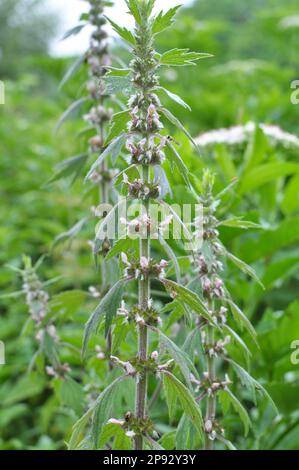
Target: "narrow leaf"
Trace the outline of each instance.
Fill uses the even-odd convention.
[[[74,76],[84,62],[85,60],[85,55],[81,55],[81,56],[77,58],[67,71],[61,81],[59,85],[59,89],[61,89],[67,82],[72,76]]]
[[[57,171],[46,184],[50,184],[63,178],[66,178],[72,175],[74,175],[72,182],[76,180],[83,170],[88,158],[88,153],[83,154],[68,158],[57,166]]]
[[[111,410],[114,403],[114,399],[118,386],[129,376],[120,376],[111,383],[100,395],[97,400],[95,405],[92,423],[92,435],[94,447],[97,448],[100,435],[104,426],[111,415]]]
[[[86,23],[82,23],[82,24],[77,25],[74,27],[70,29],[66,32],[62,38],[62,40],[64,40],[74,35],[76,35],[80,33],[83,28],[87,25]]]
[[[191,109],[189,105],[180,97],[174,93],[163,87],[158,87],[158,90],[161,90],[165,92],[170,99],[178,104],[184,108],[189,110],[190,112],[191,110]]]
[[[231,359],[226,358],[225,360],[231,364],[235,370],[241,381],[243,385],[250,389],[252,393],[254,401],[255,399],[255,391],[257,390],[264,398],[268,400],[268,401],[272,407],[276,414],[279,414],[278,410],[274,402],[267,391],[265,389],[260,383],[256,380],[242,367],[234,361]]]
[[[266,289],[265,288],[263,284],[257,275],[254,269],[243,261],[238,258],[231,253],[230,252],[226,252],[226,257],[227,255],[228,259],[232,261],[239,269],[252,278],[260,285],[262,289]]]
[[[240,216],[239,218],[234,218],[228,219],[226,220],[220,221],[218,225],[220,226],[224,226],[228,227],[245,229],[254,228],[259,229],[264,228],[259,224],[257,224],[251,221],[249,221],[243,220]]]
[[[155,165],[154,168],[154,183],[159,184],[161,189],[160,194],[160,199],[164,199],[167,195],[168,193],[172,198],[172,191],[169,182],[165,173],[161,165]]]
[[[90,318],[86,324],[84,334],[82,352],[82,356],[84,357],[86,353],[88,343],[90,339],[92,333],[97,329],[100,319],[104,315],[106,315],[105,333],[107,334],[113,319],[120,305],[123,293],[124,284],[127,282],[127,279],[121,279],[116,283],[102,299],[92,314]]]
[[[56,237],[53,243],[53,247],[62,242],[66,240],[75,238],[78,234],[83,228],[89,219],[87,218],[83,218],[75,224],[72,228],[67,231],[62,233]]]
[[[191,141],[195,148],[197,148],[197,146],[194,140],[190,134],[179,120],[179,119],[174,116],[168,109],[164,108],[160,108],[161,111],[168,120],[173,124],[188,137],[189,140]]]
[[[83,97],[71,104],[71,105],[63,114],[59,120],[55,128],[55,133],[57,133],[66,120],[67,120],[73,117],[77,110],[82,107],[83,104],[87,102],[89,98],[85,97]]]
[[[69,450],[73,450],[77,449],[81,441],[83,440],[84,436],[84,432],[90,421],[92,414],[94,410],[95,404],[74,424],[71,436],[68,444],[68,448]]]
[[[159,235],[159,240],[161,245],[164,249],[168,256],[171,260],[173,263],[175,269],[176,277],[177,282],[180,283],[181,281],[180,267],[178,262],[176,254],[175,254],[170,246],[167,242],[163,237],[162,235]]]
[[[167,142],[167,146],[170,150],[169,155],[170,158],[176,166],[179,171],[179,172],[183,177],[185,181],[186,185],[190,187],[189,175],[189,171],[187,167],[183,161],[181,157],[173,145],[168,141]]]
[[[170,280],[164,280],[163,283],[167,290],[174,294],[176,300],[181,301],[186,304],[187,304],[189,308],[199,315],[203,316],[205,319],[214,324],[214,322],[210,314],[202,301],[197,294],[193,292],[187,288],[180,285]]]
[[[239,415],[244,427],[245,436],[247,436],[250,428],[251,426],[251,421],[248,414],[246,410],[235,395],[233,394],[229,388],[225,388],[225,389],[218,392],[222,395],[226,395],[229,401],[232,405],[235,410]]]
[[[226,301],[229,305],[231,309],[233,315],[236,321],[240,326],[245,328],[250,335],[254,342],[257,344],[257,340],[256,337],[257,335],[255,330],[253,326],[247,317],[237,305],[230,299],[226,299]]]
[[[107,147],[93,164],[91,168],[86,176],[85,181],[90,178],[93,173],[105,160],[109,155],[111,155],[113,160],[115,160],[120,153],[125,141],[126,135],[122,134],[117,137],[113,139]]]
[[[168,381],[169,383],[168,385],[173,387],[176,391],[178,398],[185,413],[187,417],[189,417],[198,432],[199,435],[202,441],[203,439],[203,430],[204,428],[203,421],[200,409],[191,393],[186,386],[179,381],[173,374],[167,371],[163,371],[164,381]]]
[[[176,365],[180,368],[181,372],[185,379],[190,389],[191,388],[190,373],[192,372],[196,375],[198,374],[194,365],[186,353],[182,350],[167,336],[160,330],[154,327],[149,327],[159,335],[160,345],[166,349],[175,361]]]

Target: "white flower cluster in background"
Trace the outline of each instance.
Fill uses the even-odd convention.
[[[291,16],[283,17],[279,24],[280,28],[285,30],[286,29],[295,28],[299,28],[299,15],[295,15]]]
[[[231,145],[231,146],[243,144],[249,141],[250,137],[254,134],[257,125],[251,121],[244,125],[240,125],[229,128],[223,128],[207,132],[199,136],[194,140],[199,147],[207,147],[219,144]],[[288,148],[295,147],[299,147],[299,137],[293,134],[286,132],[277,126],[260,123],[258,125],[273,146],[282,145]]]

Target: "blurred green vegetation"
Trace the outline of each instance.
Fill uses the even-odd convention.
[[[199,156],[178,133],[182,155],[190,170],[200,178],[203,167],[209,166],[215,170],[219,189],[236,176],[240,177],[237,189],[225,200],[222,216],[239,215],[265,225],[267,230],[251,230],[245,234],[237,229],[223,228],[222,237],[233,253],[254,265],[266,287],[264,292],[255,283],[228,266],[229,287],[258,330],[260,351],[253,346],[252,374],[263,383],[273,396],[280,411],[280,416],[275,418],[265,403],[258,408],[249,403],[254,429],[247,439],[242,438],[241,425],[233,415],[228,414],[225,420],[230,429],[230,437],[240,448],[259,449],[299,449],[299,413],[297,407],[299,388],[299,366],[290,363],[291,342],[299,338],[298,302],[299,232],[299,206],[298,149],[290,149],[283,145],[272,146],[265,136],[256,133],[249,146],[233,147],[219,146]],[[1,3],[0,11],[1,77],[6,77],[6,102],[0,109],[0,165],[1,181],[0,282],[2,292],[19,291],[21,282],[17,274],[4,265],[20,266],[22,253],[26,253],[35,260],[50,250],[54,238],[71,227],[88,212],[95,196],[79,180],[73,186],[64,180],[51,186],[44,185],[52,176],[55,165],[70,156],[78,154],[86,148],[86,138],[78,134],[84,125],[79,117],[67,123],[56,136],[53,131],[58,118],[71,102],[80,96],[86,71],[82,70],[60,92],[57,86],[71,60],[51,58],[45,54],[53,23],[46,15],[22,17],[16,27],[8,20],[12,4],[26,4],[10,0]],[[278,125],[286,131],[297,133],[299,108],[290,103],[290,82],[298,77],[297,54],[299,42],[299,27],[291,27],[287,19],[298,14],[297,0],[261,0],[207,0],[195,2],[193,6],[183,11],[175,29],[160,37],[160,49],[185,47],[214,54],[214,58],[186,71],[167,69],[162,79],[169,89],[183,97],[192,107],[192,114],[169,102],[173,111],[195,136],[206,130],[246,123],[250,120]],[[27,372],[34,348],[35,339],[23,330],[29,314],[22,298],[1,300],[0,339],[6,343],[6,365],[0,367],[0,449],[54,449],[63,447],[76,416],[69,403],[63,406],[59,402],[59,391],[41,375]],[[97,276],[86,240],[92,237],[93,227],[89,225],[72,243],[59,246],[45,260],[40,271],[45,280],[62,274],[62,279],[48,289],[55,297],[61,290],[74,289],[87,290],[88,286],[96,283]],[[92,306],[70,303],[67,321],[61,318],[61,335],[80,349],[83,326]],[[90,375],[100,389],[106,379],[104,364],[91,358],[88,363],[88,373],[83,373],[79,353],[72,355],[66,349],[63,354],[66,361],[71,363],[75,376],[88,385]],[[184,187],[181,175],[166,170],[174,188],[174,200],[189,202],[193,198]],[[154,418],[161,421],[166,412],[161,398],[153,409]],[[244,164],[245,155],[253,161],[250,173]],[[295,163],[291,170],[281,165],[273,172],[273,165]],[[263,170],[266,177],[257,178]],[[245,178],[247,186],[241,191]]]
[[[15,77],[22,72],[27,60],[33,56],[44,54],[48,53],[49,45],[49,40],[58,32],[59,20],[55,15],[45,10],[44,0],[2,0],[0,6],[0,78],[7,77]]]

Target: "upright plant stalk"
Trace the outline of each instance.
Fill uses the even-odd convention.
[[[114,112],[110,105],[113,100],[103,80],[112,61],[109,48],[108,34],[105,28],[107,22],[104,13],[105,6],[112,6],[111,0],[86,0],[91,7],[87,14],[82,15],[80,24],[66,33],[65,38],[77,34],[88,25],[93,27],[89,47],[86,53],[76,61],[66,73],[61,83],[61,87],[69,80],[83,63],[87,63],[89,67],[89,79],[86,86],[88,94],[75,101],[62,116],[57,124],[56,131],[70,117],[76,109],[87,103],[92,103],[89,112],[84,115],[84,120],[90,125],[81,133],[90,132],[95,132],[88,142],[88,149],[83,154],[66,159],[58,166],[56,174],[50,179],[50,183],[66,176],[74,175],[74,181],[81,173],[88,159],[95,154],[103,152],[111,118]],[[110,199],[110,189],[112,180],[115,175],[115,170],[110,169],[105,161],[96,169],[90,173],[89,178],[98,188],[98,198],[95,203],[109,204]],[[78,233],[85,223],[86,217],[60,238],[60,235],[56,240],[65,239],[69,232],[73,236]],[[110,246],[107,239],[102,241],[101,245],[96,247],[95,254],[101,254],[105,256],[109,250]],[[101,266],[104,270],[104,262]]]
[[[81,155],[68,159],[61,164],[61,168],[52,180],[58,179],[73,173],[75,180],[82,171],[87,160],[95,154],[102,153],[105,148],[109,125],[113,112],[109,102],[113,102],[113,98],[109,93],[103,80],[112,62],[109,48],[108,37],[105,27],[107,23],[104,13],[105,8],[112,5],[111,0],[86,0],[90,6],[89,12],[82,17],[82,23],[66,33],[66,37],[80,32],[87,24],[93,27],[88,51],[71,68],[62,81],[63,85],[84,61],[89,67],[89,79],[86,87],[88,95],[73,103],[60,120],[58,128],[77,106],[88,102],[92,105],[88,113],[84,115],[84,119],[89,125],[86,131],[95,133],[88,141],[89,146],[86,152]],[[89,178],[98,188],[98,197],[96,197],[96,207],[91,208],[94,214],[98,215],[97,207],[100,202],[104,207],[108,205],[111,199],[111,191],[112,181],[117,171],[110,168],[105,160],[100,166],[90,173]],[[100,293],[94,285],[89,288],[91,295],[98,297],[103,296],[109,287],[108,275],[104,259],[111,247],[109,240],[105,238],[99,243],[92,245],[94,257],[102,256],[100,265],[101,269],[101,280]],[[57,238],[64,240],[70,233],[73,237],[80,231],[89,217],[85,217],[71,229]],[[111,352],[111,336],[109,332],[107,340],[107,351]],[[105,213],[100,215],[104,217]]]
[[[231,405],[238,413],[244,425],[245,434],[247,434],[251,424],[249,416],[246,410],[231,390],[233,383],[226,373],[224,378],[220,378],[220,367],[223,363],[232,368],[240,379],[241,383],[247,386],[251,391],[258,390],[275,406],[264,388],[254,379],[248,373],[243,367],[233,360],[226,349],[230,342],[234,341],[244,354],[244,358],[248,361],[250,355],[250,351],[245,343],[231,325],[230,310],[236,323],[241,328],[245,328],[255,342],[256,334],[249,321],[240,309],[233,301],[222,279],[222,273],[224,266],[221,259],[225,257],[233,262],[247,274],[259,282],[254,270],[226,250],[219,239],[218,226],[226,225],[226,221],[219,221],[215,214],[221,198],[213,195],[214,175],[207,169],[203,176],[200,199],[203,209],[203,242],[201,247],[195,255],[195,267],[198,273],[197,281],[199,281],[204,301],[210,317],[200,324],[202,345],[206,361],[206,369],[201,380],[196,380],[193,376],[193,381],[201,392],[199,397],[201,401],[205,398],[206,411],[204,424],[205,438],[205,449],[211,451],[214,447],[214,443],[218,440],[231,449],[234,445],[225,438],[225,432],[217,416],[218,405],[221,404],[224,414]],[[252,226],[252,222],[242,220],[238,226],[244,228]],[[236,217],[236,227],[239,221]],[[230,227],[231,219],[227,224]]]
[[[180,399],[185,412],[195,423],[197,430],[201,435],[202,429],[200,412],[189,390],[169,371],[175,362],[176,354],[164,364],[159,364],[159,355],[157,351],[151,352],[148,337],[149,329],[159,334],[161,340],[162,332],[157,328],[161,322],[159,313],[154,307],[154,300],[151,294],[151,278],[160,281],[171,293],[174,289],[173,284],[165,279],[165,268],[168,264],[166,260],[157,261],[151,257],[151,237],[154,233],[156,238],[161,238],[164,229],[171,221],[172,216],[168,216],[160,223],[151,216],[151,204],[167,206],[163,199],[169,187],[166,175],[162,167],[167,151],[170,163],[178,167],[186,181],[189,172],[172,144],[173,139],[167,135],[160,119],[162,114],[192,140],[188,132],[176,117],[161,104],[158,94],[162,92],[184,107],[189,108],[182,99],[160,86],[157,72],[161,66],[174,66],[195,65],[195,61],[210,55],[191,52],[187,49],[174,49],[161,55],[154,50],[154,36],[172,25],[178,6],[165,13],[161,12],[156,16],[153,15],[155,0],[125,0],[129,10],[135,21],[134,34],[109,20],[113,27],[119,34],[133,49],[133,58],[128,69],[111,70],[104,81],[112,87],[114,83],[130,93],[128,109],[113,116],[107,146],[91,168],[87,177],[100,167],[109,156],[115,161],[125,145],[129,154],[127,160],[129,165],[122,171],[124,187],[127,193],[125,201],[139,201],[141,208],[140,214],[135,220],[124,220],[128,237],[131,231],[140,237],[138,249],[134,252],[123,253],[122,240],[114,244],[113,255],[121,254],[121,263],[124,268],[124,277],[112,287],[94,311],[86,325],[83,344],[84,355],[91,335],[96,330],[103,315],[105,316],[105,330],[107,335],[116,315],[123,317],[124,322],[134,324],[138,332],[137,355],[126,362],[112,355],[111,360],[125,371],[124,375],[115,380],[99,397],[93,415],[93,443],[97,446],[105,421],[109,415],[107,411],[107,400],[119,383],[129,377],[134,378],[136,386],[135,403],[135,412],[127,412],[124,419],[109,419],[109,424],[120,426],[133,441],[134,450],[144,450],[145,441],[149,446],[158,446],[155,442],[157,434],[148,415],[148,395],[147,386],[149,373],[162,378],[166,389],[173,388],[177,394],[180,389]],[[122,298],[124,285],[133,280],[138,281],[138,304],[128,310]],[[104,229],[118,209],[119,203],[97,227],[96,244],[100,242],[105,233]],[[189,384],[189,377],[186,373],[185,355],[181,352],[183,364],[180,364],[182,374]],[[177,351],[176,346],[164,335],[169,351]],[[168,245],[164,239],[163,246]],[[168,247],[167,254],[172,250]]]
[[[89,141],[90,145],[89,154],[102,153],[105,147],[105,143],[107,135],[107,131],[113,112],[112,108],[106,106],[106,101],[111,98],[107,92],[103,79],[107,73],[107,69],[111,64],[111,59],[109,51],[108,35],[104,28],[107,22],[104,16],[104,7],[108,4],[106,0],[87,0],[90,3],[89,22],[94,28],[91,38],[90,46],[86,55],[86,59],[89,66],[89,73],[90,79],[87,85],[87,89],[90,94],[90,99],[92,102],[92,107],[89,113],[84,116],[85,119],[95,131],[96,133]],[[99,187],[99,195],[100,203],[104,205],[109,203],[110,198],[109,196],[111,184],[115,171],[110,170],[106,162],[103,162],[101,166],[90,175],[90,179]],[[101,247],[97,247],[98,252],[105,256],[109,250],[109,241],[105,239]],[[102,262],[102,284],[106,283],[105,274],[105,264]]]
[[[214,422],[216,415],[216,408],[217,406],[216,397],[213,393],[207,398],[206,417],[205,416],[206,423]],[[207,369],[209,378],[213,384],[216,379],[216,366],[215,361],[213,357],[207,356]],[[214,344],[214,328],[210,326],[207,329],[207,340],[208,344]],[[213,447],[213,440],[209,439],[209,435],[207,433],[205,443],[205,448],[211,450]],[[209,310],[212,311],[212,306],[210,306]]]
[[[107,129],[113,113],[113,109],[105,107],[105,103],[109,96],[105,85],[103,79],[107,72],[107,67],[111,65],[111,59],[108,46],[108,35],[104,28],[107,22],[104,16],[104,7],[108,2],[104,0],[88,0],[90,4],[89,20],[94,29],[91,39],[90,47],[87,56],[87,61],[90,67],[89,73],[90,77],[87,88],[93,101],[93,106],[90,112],[85,118],[97,132],[90,140],[89,154],[102,153],[107,136]],[[99,185],[99,195],[100,203],[104,206],[109,204],[111,183],[115,172],[110,170],[105,160],[99,169],[94,171],[89,178],[97,185]],[[102,258],[101,269],[101,289],[103,293],[109,285],[105,262]],[[106,237],[100,247],[96,246],[96,256],[99,252],[104,258],[109,251],[111,245]],[[111,332],[109,331],[107,338],[107,349],[110,354],[111,351]],[[111,363],[109,360],[109,366],[111,369]]]
[[[51,377],[63,379],[71,370],[69,364],[66,363],[62,364],[59,357],[59,350],[60,340],[54,322],[54,318],[49,315],[50,310],[49,303],[50,297],[36,272],[39,264],[33,267],[31,258],[23,256],[24,268],[20,271],[23,281],[23,291],[26,297],[26,303],[28,307],[31,318],[35,326],[35,337],[39,346],[38,350],[33,357],[30,368],[33,367],[38,355],[43,355],[48,362],[45,369],[46,373]]]

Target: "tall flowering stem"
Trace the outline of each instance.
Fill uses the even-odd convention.
[[[200,393],[199,398],[201,402],[205,398],[205,419],[204,423],[205,439],[205,449],[212,450],[217,439],[232,450],[233,444],[225,438],[225,432],[217,415],[220,404],[223,408],[224,414],[231,405],[237,411],[244,426],[245,434],[247,434],[251,425],[250,418],[246,410],[232,391],[233,384],[228,375],[221,376],[221,369],[224,364],[232,369],[240,380],[242,384],[247,386],[251,391],[257,390],[275,406],[264,388],[239,364],[234,359],[227,350],[230,342],[235,342],[240,350],[244,353],[244,358],[247,363],[251,354],[246,344],[236,331],[234,327],[245,328],[255,343],[256,341],[256,334],[251,324],[239,307],[234,303],[224,283],[223,276],[224,267],[223,262],[225,258],[235,264],[247,274],[259,282],[258,278],[253,269],[245,263],[227,251],[220,241],[218,227],[230,225],[232,221],[219,221],[216,216],[216,211],[222,197],[213,196],[214,175],[207,169],[203,176],[199,201],[203,208],[201,233],[196,234],[202,237],[202,244],[194,257],[194,265],[205,305],[211,317],[200,322],[201,340],[206,361],[206,368],[200,380],[192,379]],[[236,224],[241,228],[252,228],[252,223],[236,218]],[[195,221],[197,227],[199,221]]]
[[[206,449],[212,449],[214,440],[217,432],[223,432],[218,426],[216,419],[217,400],[216,395],[217,390],[227,386],[228,384],[217,380],[216,369],[216,359],[218,355],[225,352],[224,345],[229,341],[230,336],[226,337],[225,341],[220,341],[216,342],[215,331],[215,327],[218,323],[225,324],[227,308],[218,305],[225,297],[225,293],[222,280],[220,274],[223,269],[223,265],[219,258],[222,253],[222,249],[218,239],[219,233],[217,229],[218,222],[215,216],[216,205],[214,204],[214,198],[212,193],[213,187],[213,177],[209,172],[205,172],[202,187],[202,194],[200,200],[203,206],[203,248],[196,259],[196,267],[199,272],[199,277],[204,299],[208,309],[216,325],[209,324],[202,329],[202,340],[206,356],[207,370],[205,377],[209,386],[207,396],[205,423],[205,429],[206,433],[205,446]],[[208,254],[206,257],[204,253]]]
[[[114,111],[111,105],[114,101],[114,97],[109,93],[103,80],[112,62],[109,46],[109,37],[106,29],[107,21],[104,14],[105,8],[112,5],[111,0],[85,0],[90,4],[89,12],[81,16],[81,23],[66,33],[65,38],[79,33],[87,26],[91,26],[92,30],[89,48],[71,67],[65,75],[61,83],[61,87],[74,75],[83,63],[88,65],[88,78],[85,95],[75,102],[67,109],[58,122],[56,130],[69,118],[73,115],[73,112],[83,105],[90,104],[91,106],[88,112],[84,114],[84,120],[88,123],[88,127],[81,131],[83,136],[86,132],[95,134],[88,139],[88,147],[84,153],[67,159],[57,166],[57,170],[50,182],[72,175],[74,176],[73,182],[81,174],[87,161],[94,155],[100,153],[104,150],[110,121]],[[109,203],[111,197],[110,188],[116,170],[110,169],[106,162],[104,162],[89,175],[89,179],[97,186],[99,196],[95,203],[99,201],[104,205]],[[106,255],[110,248],[109,242],[106,238],[95,250],[95,254]],[[64,239],[69,232],[73,235],[80,231],[88,219],[85,217],[68,232],[56,240]],[[106,281],[104,263],[102,263],[103,274],[102,278]],[[96,214],[96,208],[92,206],[92,213]]]
[[[131,66],[133,73],[133,82],[136,88],[136,94],[130,99],[132,121],[130,127],[130,131],[137,134],[133,142],[130,137],[127,142],[133,162],[136,157],[136,152],[143,148],[146,152],[146,158],[141,158],[142,173],[141,186],[146,187],[151,184],[151,174],[150,167],[152,163],[154,152],[157,156],[155,163],[161,163],[164,156],[161,150],[163,146],[159,133],[162,127],[156,106],[160,104],[157,95],[153,92],[158,84],[158,78],[156,74],[158,66],[153,45],[153,35],[147,5],[143,5],[141,9],[140,23],[136,25],[135,35],[136,45],[133,52],[134,56]],[[135,412],[137,420],[144,420],[146,413],[147,391],[147,374],[145,370],[138,378],[136,382],[136,403]],[[139,280],[139,305],[140,311],[145,311],[150,307],[151,287],[149,276]],[[141,362],[146,362],[148,351],[148,326],[142,322],[138,327],[139,340],[138,357]],[[140,240],[140,259],[149,261],[151,256],[150,232],[146,238]],[[134,443],[135,449],[143,449],[142,435],[136,435]],[[148,206],[150,199],[145,199],[146,216],[149,220]],[[159,195],[159,187],[156,187],[156,194]]]
[[[90,5],[90,10],[88,16],[90,25],[94,28],[93,32],[91,36],[90,45],[86,55],[86,60],[89,66],[89,80],[87,84],[87,90],[89,93],[92,106],[89,112],[84,118],[95,132],[95,135],[89,139],[89,155],[101,153],[105,147],[105,142],[110,121],[113,114],[113,109],[106,105],[107,100],[111,99],[103,80],[107,72],[107,68],[111,65],[111,58],[109,50],[108,34],[105,28],[107,22],[104,15],[105,6],[112,4],[104,0],[87,0]],[[111,182],[116,171],[110,170],[105,160],[100,167],[95,170],[90,176],[90,180],[99,187],[99,195],[100,203],[104,205],[109,203]],[[102,247],[96,249],[105,256],[109,250],[109,244],[107,239],[103,241]],[[104,262],[102,263],[103,271],[103,278],[105,278]]]
[[[24,255],[23,259],[25,268],[20,271],[23,281],[22,289],[25,296],[30,315],[35,327],[35,337],[38,344],[38,351],[34,356],[31,366],[33,367],[38,354],[43,354],[47,360],[46,372],[50,377],[59,378],[64,378],[70,371],[70,366],[66,363],[62,364],[59,357],[59,346],[60,340],[54,323],[54,319],[50,314],[50,310],[49,303],[50,297],[36,271],[38,266],[33,266],[30,258]]]
[[[175,49],[159,55],[154,48],[154,37],[172,24],[178,7],[174,7],[165,13],[153,14],[155,0],[125,0],[129,10],[135,21],[135,28],[133,33],[109,20],[115,30],[132,48],[133,57],[128,69],[111,69],[105,79],[108,88],[121,84],[121,88],[129,93],[128,109],[114,115],[105,149],[92,166],[86,178],[89,178],[110,155],[115,161],[125,147],[127,165],[122,172],[124,199],[127,203],[138,201],[139,216],[132,220],[121,220],[125,224],[127,237],[133,233],[139,237],[137,250],[123,252],[122,239],[115,243],[113,250],[114,256],[120,254],[121,265],[124,269],[124,276],[104,297],[86,324],[83,346],[84,354],[91,335],[96,329],[104,314],[106,334],[112,326],[115,316],[121,316],[124,322],[134,324],[138,333],[137,355],[129,360],[122,360],[114,356],[110,358],[115,364],[123,369],[125,374],[114,381],[99,397],[93,419],[94,445],[98,445],[100,434],[104,424],[103,419],[106,412],[106,394],[118,386],[119,382],[130,377],[136,381],[135,412],[127,412],[124,419],[109,419],[109,425],[120,426],[125,432],[126,436],[132,439],[134,448],[138,450],[144,449],[145,443],[151,447],[156,445],[155,440],[158,436],[148,415],[148,375],[152,374],[162,379],[166,389],[172,388],[177,394],[178,388],[184,396],[182,401],[184,410],[194,422],[201,434],[201,413],[189,390],[170,371],[175,362],[177,348],[164,334],[163,339],[174,357],[161,365],[158,351],[150,351],[149,338],[149,329],[162,337],[159,327],[161,320],[152,297],[151,286],[152,278],[161,283],[171,292],[172,286],[165,278],[165,269],[168,263],[163,259],[159,261],[153,259],[151,251],[151,238],[161,239],[164,229],[170,224],[172,216],[168,214],[161,223],[152,216],[151,206],[166,207],[163,199],[169,185],[162,165],[168,152],[170,163],[178,167],[186,179],[188,171],[177,152],[172,145],[174,141],[165,131],[161,119],[162,115],[192,139],[187,131],[177,118],[163,106],[158,95],[162,93],[167,95],[183,106],[188,107],[183,100],[160,86],[158,73],[158,69],[163,66],[172,66],[195,65],[195,61],[209,55],[191,52],[187,49]],[[129,310],[123,299],[123,286],[134,279],[138,284],[138,303]],[[97,245],[105,234],[105,227],[116,212],[120,202],[97,227],[96,236]],[[183,352],[178,355],[183,358],[180,366],[184,377],[189,385],[188,365],[184,363],[185,357]]]

